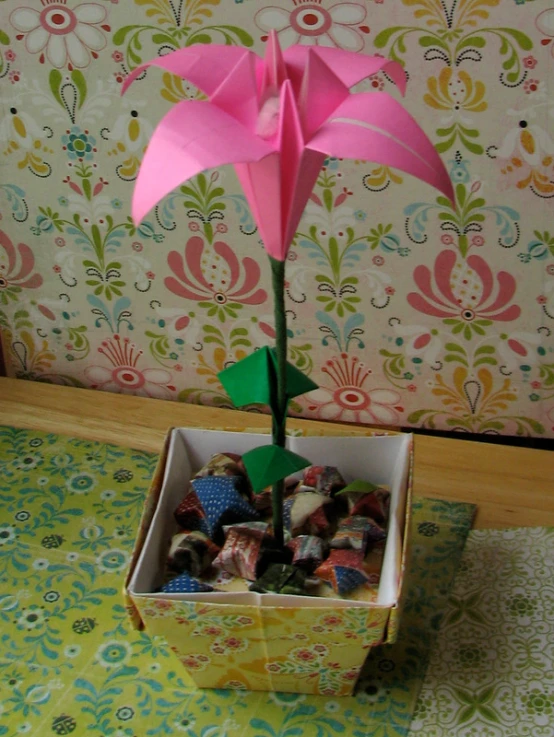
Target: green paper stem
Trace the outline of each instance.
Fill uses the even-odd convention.
[[[285,306],[285,261],[276,260],[270,256],[274,305],[275,330],[276,332],[275,343],[277,378],[276,397],[272,404],[272,438],[273,444],[284,448],[286,439],[287,392],[286,382],[287,332]],[[284,478],[274,484],[272,488],[272,503],[274,538],[277,544],[282,547],[284,543],[283,520]]]

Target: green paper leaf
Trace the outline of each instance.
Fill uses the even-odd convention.
[[[290,399],[318,388],[318,385],[302,372],[289,362],[287,362],[286,377],[287,397]],[[277,365],[277,361],[275,349],[271,348],[270,353],[272,358],[275,371],[276,373]]]
[[[236,407],[240,407],[253,403],[270,405],[271,401],[272,391],[276,385],[273,373],[273,362],[271,361],[269,348],[264,347],[219,373],[218,376],[224,388]]]
[[[310,461],[284,448],[274,445],[263,445],[249,451],[242,456],[250,481],[255,492],[259,492],[278,481],[310,465]]]
[[[219,373],[218,376],[224,388],[236,407],[256,403],[270,405],[277,386],[277,361],[274,349],[264,347]],[[293,365],[287,362],[286,382],[287,386],[287,395],[289,399],[318,388],[318,385]]]

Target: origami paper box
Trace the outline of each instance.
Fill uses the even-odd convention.
[[[320,597],[259,594],[245,590],[188,594],[154,593],[161,585],[169,543],[176,528],[172,512],[181,499],[187,481],[214,453],[224,451],[241,454],[271,439],[263,434],[221,432],[182,428],[171,430],[147,498],[125,588],[128,609],[135,627],[164,637],[198,687],[283,691],[341,696],[351,694],[370,648],[380,643],[394,641],[401,609],[408,544],[413,456],[411,435],[397,433],[332,437],[292,437],[287,440],[289,449],[312,459],[314,464],[329,464],[338,466],[346,482],[363,477],[391,488],[391,514],[377,602]]]

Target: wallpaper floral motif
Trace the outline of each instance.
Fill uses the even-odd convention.
[[[0,326],[8,373],[17,377],[183,401],[231,406],[217,378],[218,371],[271,340],[273,333],[267,259],[238,181],[230,168],[208,171],[173,192],[137,228],[129,218],[132,188],[149,135],[172,103],[200,95],[195,88],[161,70],[149,70],[123,99],[120,85],[132,69],[152,56],[197,43],[231,43],[260,51],[269,32],[275,29],[284,48],[294,43],[334,46],[366,54],[379,53],[401,61],[409,71],[406,105],[430,135],[456,183],[456,206],[424,185],[394,171],[363,161],[326,160],[286,263],[290,359],[321,386],[292,405],[293,411],[308,417],[486,433],[554,436],[554,89],[554,0],[274,0],[274,4],[252,0],[97,0],[4,0],[0,5]],[[397,91],[383,73],[360,84],[361,89]]]

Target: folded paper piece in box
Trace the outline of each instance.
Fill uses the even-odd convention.
[[[314,694],[345,695],[351,693],[369,649],[380,642],[394,640],[402,600],[403,578],[408,542],[407,534],[411,495],[412,435],[397,434],[363,437],[293,437],[288,439],[288,450],[310,457],[314,463],[339,466],[346,483],[365,477],[392,490],[389,526],[377,601],[257,593],[248,591],[230,592],[205,592],[185,594],[159,593],[170,539],[177,530],[173,513],[191,476],[215,453],[226,451],[242,455],[264,442],[266,436],[246,433],[224,433],[183,428],[171,431],[168,446],[150,491],[136,544],[126,588],[128,603],[136,627],[145,627],[150,634],[163,636],[198,686],[204,687],[305,692]],[[342,624],[337,628],[338,613]]]

